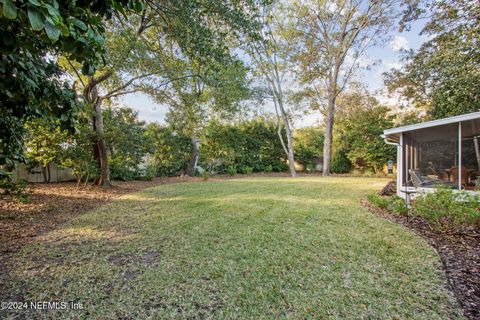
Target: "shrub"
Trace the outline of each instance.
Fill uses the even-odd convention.
[[[207,168],[212,163],[218,163],[218,172],[227,172],[228,166],[234,166],[238,168],[251,167],[256,172],[263,171],[265,167],[271,165],[273,171],[283,171],[287,169],[286,163],[286,156],[281,145],[278,135],[275,121],[261,118],[256,119],[235,124],[223,124],[217,121],[212,121],[207,125],[200,138],[202,142],[199,148],[200,159],[199,160],[201,166]]]
[[[203,171],[201,174],[201,176],[203,180],[203,181],[207,181],[210,177],[211,176],[210,172],[206,171]]]
[[[263,171],[266,173],[269,173],[273,171],[273,169],[272,165],[269,165],[265,166]]]
[[[231,176],[235,176],[233,175],[237,174],[237,168],[234,166],[229,166],[227,169],[227,173]]]
[[[387,209],[389,206],[389,199],[384,197],[382,197],[377,194],[371,194],[367,196],[368,201],[374,205],[382,209]]]
[[[156,166],[152,164],[148,164],[145,169],[141,170],[136,178],[136,179],[146,181],[151,181],[156,175],[157,170]]]
[[[153,123],[148,125],[146,134],[152,142],[153,146],[150,157],[152,158],[157,170],[156,175],[159,176],[177,176],[179,173],[184,172],[187,167],[191,157],[191,139],[188,137],[173,131],[172,128],[159,126],[158,124]]]
[[[313,167],[316,160],[322,157],[323,152],[324,136],[323,129],[319,127],[308,127],[295,130],[294,134],[295,156],[295,160],[301,163],[307,168]]]
[[[133,180],[140,175],[140,171],[135,168],[132,168],[127,165],[119,158],[116,157],[114,158],[109,159],[110,171],[110,176],[112,180],[117,180],[128,181]]]
[[[461,225],[480,224],[480,195],[473,195],[464,191],[459,192],[455,192],[451,189],[443,187],[439,187],[434,193],[429,193],[415,199],[413,203],[413,209],[414,213],[430,221],[434,222],[437,226],[444,225]]]
[[[408,213],[407,209],[405,205],[405,200],[398,196],[387,197],[381,196],[377,194],[372,194],[367,196],[368,201],[374,205],[380,208],[393,212],[404,215]]]
[[[305,171],[309,173],[313,172],[314,171],[314,167],[313,164],[307,164],[305,167]]]
[[[408,210],[405,204],[405,200],[402,198],[398,196],[392,196],[390,199],[388,207],[389,210],[396,213],[400,214],[405,215],[408,213]]]
[[[21,180],[17,182],[13,181],[11,174],[4,171],[0,168],[0,189],[2,189],[4,194],[13,196],[17,200],[22,203],[27,203],[30,199],[31,193],[31,189],[27,187],[29,186],[25,180]]]
[[[241,173],[246,174],[248,175],[253,173],[253,168],[248,166],[245,166],[241,168]]]
[[[348,158],[345,150],[341,149],[335,153],[334,154],[331,161],[331,171],[334,173],[347,173],[351,171],[352,165],[351,161]]]

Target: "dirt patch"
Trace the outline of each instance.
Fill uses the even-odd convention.
[[[154,250],[145,250],[138,254],[118,254],[108,257],[108,261],[113,264],[119,266],[124,266],[130,264],[140,264],[146,266],[154,265],[160,258],[160,254]]]
[[[374,206],[364,199],[361,203],[373,213],[381,217],[401,224],[411,229],[416,233],[423,237],[428,243],[436,249],[441,259],[450,290],[454,293],[462,308],[465,316],[471,319],[480,319],[480,228],[476,227],[465,229],[460,232],[446,231],[440,231],[433,228],[428,221],[419,217],[405,216],[394,214]]]

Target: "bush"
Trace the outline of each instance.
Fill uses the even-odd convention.
[[[137,177],[141,175],[140,174],[139,170],[135,168],[131,168],[123,163],[120,158],[111,158],[109,162],[110,168],[110,176],[112,180],[117,180],[128,181],[133,180]]]
[[[389,206],[389,199],[384,197],[382,197],[377,194],[371,194],[367,196],[368,201],[374,205],[382,209],[387,209]]]
[[[153,161],[157,170],[156,175],[159,176],[176,176],[185,171],[191,158],[191,139],[172,130],[171,128],[159,126],[158,124],[152,123],[147,126],[147,135],[153,142],[153,146],[150,157],[153,158]]]
[[[17,182],[14,182],[11,174],[4,171],[0,168],[0,189],[2,189],[4,195],[11,195],[17,200],[22,203],[27,203],[30,199],[31,193],[31,189],[27,187],[29,186],[25,180],[21,180]]]
[[[405,215],[408,213],[408,210],[405,204],[405,200],[402,198],[398,196],[392,196],[390,199],[388,207],[389,210],[396,213],[400,214]]]
[[[156,176],[157,168],[152,164],[148,164],[145,169],[141,170],[139,173],[139,174],[135,179],[146,181],[150,181]]]
[[[334,173],[347,173],[351,171],[352,165],[351,161],[348,158],[345,150],[342,149],[334,153],[331,162],[331,171]]]
[[[318,127],[308,127],[295,130],[294,134],[295,156],[295,160],[302,164],[307,168],[313,168],[316,160],[322,157],[323,151],[324,137],[324,133],[322,128]]]
[[[264,171],[264,167],[271,166],[272,171],[284,171],[289,167],[285,165],[286,160],[286,156],[281,145],[277,132],[275,121],[261,118],[243,122],[236,124],[223,124],[216,121],[212,121],[208,124],[200,138],[202,142],[199,148],[200,160],[199,158],[200,166],[207,168],[216,163],[217,167],[214,169],[220,173],[228,172],[228,166],[235,166],[236,168],[251,167],[256,172]]]
[[[207,181],[210,177],[211,176],[210,172],[206,171],[203,171],[201,174],[201,176],[203,180],[203,181]]]
[[[433,193],[426,194],[415,199],[413,203],[413,209],[414,213],[432,222],[438,226],[445,225],[465,225],[480,224],[480,195],[473,195],[464,191],[455,192],[451,189],[443,187],[440,187]]]
[[[241,169],[241,173],[246,174],[248,175],[253,173],[253,168],[248,166],[243,167]]]
[[[269,173],[273,171],[273,169],[272,165],[269,165],[265,166],[263,170],[265,173]]]
[[[396,196],[388,197],[384,197],[377,194],[372,194],[367,196],[368,201],[374,205],[382,209],[383,209],[400,214],[404,215],[408,212],[406,207],[405,204],[405,200],[400,197]]]
[[[237,174],[237,168],[234,166],[229,166],[227,169],[227,173],[231,176],[235,176],[233,175]]]

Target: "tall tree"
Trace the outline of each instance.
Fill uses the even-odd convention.
[[[250,94],[246,81],[247,69],[240,60],[233,59],[220,65],[215,61],[207,63],[193,59],[184,59],[178,58],[169,74],[173,77],[183,75],[181,80],[171,82],[170,86],[163,92],[159,92],[156,97],[157,101],[168,105],[167,122],[173,130],[184,136],[191,137],[191,159],[185,172],[192,177],[195,173],[195,168],[198,161],[198,147],[199,137],[203,128],[210,118],[229,118],[231,114],[237,111],[241,100],[248,98]]]
[[[225,35],[240,33],[254,35],[253,23],[257,2],[247,0],[230,2],[213,0],[191,1],[180,1],[176,0],[164,1],[149,0],[140,15],[129,17],[128,21],[120,20],[113,20],[106,44],[108,54],[105,67],[86,79],[79,78],[82,88],[82,95],[87,104],[93,106],[93,126],[97,134],[95,148],[102,174],[97,184],[107,186],[111,184],[108,163],[108,154],[104,139],[102,112],[102,102],[132,92],[142,91],[155,95],[167,84],[183,79],[183,76],[170,76],[167,65],[171,59],[170,53],[196,59],[202,62],[216,61],[219,65],[231,55],[224,42]],[[174,47],[176,51],[169,49]]]
[[[106,63],[94,73],[90,75],[84,75],[80,73],[76,64],[67,58],[63,59],[63,65],[75,79],[75,85],[88,110],[91,114],[92,122],[92,129],[95,133],[94,138],[93,152],[101,174],[96,184],[103,186],[111,186],[108,149],[105,137],[103,114],[103,106],[105,102],[118,97],[143,90],[148,86],[159,86],[164,85],[163,80],[160,76],[163,70],[162,66],[158,61],[149,43],[141,37],[147,28],[149,21],[144,10],[140,16],[131,16],[129,21],[124,21],[120,19],[113,19],[107,27],[105,47],[106,51]]]
[[[386,75],[386,82],[390,91],[398,91],[419,110],[425,112],[430,119],[435,119],[467,113],[476,111],[480,109],[480,38],[480,26],[479,21],[480,7],[477,1],[459,0],[452,1],[442,0],[440,1],[409,1],[410,6],[404,18],[402,26],[407,27],[411,21],[429,17],[429,21],[425,25],[421,33],[429,36],[431,39],[422,44],[418,50],[405,52],[403,58],[405,65],[402,69],[393,70]]]
[[[306,1],[296,1],[292,4],[289,34],[292,58],[298,65],[297,70],[301,81],[306,87],[307,96],[311,98],[313,107],[319,109],[324,117],[325,125],[325,133],[323,161],[323,175],[329,175],[332,150],[332,141],[337,97],[347,86],[349,82],[359,71],[366,49],[380,43],[390,28],[398,8],[395,0],[337,0],[333,1],[319,0],[308,0]]]
[[[375,173],[381,171],[388,160],[394,159],[395,153],[395,148],[386,144],[380,136],[385,128],[393,127],[395,117],[388,107],[380,105],[376,99],[370,95],[366,89],[361,86],[353,86],[353,88],[344,92],[338,97],[337,104],[338,108],[336,116],[335,138],[334,141],[335,152],[334,156],[338,158],[341,154],[345,154],[353,166],[359,169],[370,169]]]
[[[253,67],[267,85],[267,91],[273,102],[277,117],[278,135],[288,159],[291,177],[298,176],[295,169],[294,146],[291,123],[287,112],[286,103],[285,86],[288,85],[287,80],[291,80],[291,74],[287,71],[289,70],[284,50],[286,47],[285,41],[280,36],[282,16],[283,14],[281,6],[277,2],[277,6],[266,6],[263,12],[261,29],[262,37],[248,44],[246,48],[250,55],[254,63]],[[287,144],[285,145],[282,134],[283,128],[286,132]]]

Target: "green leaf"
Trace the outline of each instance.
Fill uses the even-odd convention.
[[[81,29],[85,31],[88,28],[86,24],[82,21],[76,18],[69,18],[68,21],[72,24]]]
[[[3,3],[3,13],[6,18],[12,20],[17,18],[17,9],[13,3],[12,0],[4,0]]]
[[[48,4],[45,4],[45,8],[46,6],[48,13],[53,17],[51,18],[55,17],[60,16],[59,10],[54,7]]]
[[[63,24],[60,26],[61,32],[61,34],[66,37],[70,34],[69,31],[68,27]]]
[[[37,0],[28,0],[29,3],[35,6],[41,6],[40,2]]]
[[[54,41],[58,40],[59,36],[60,36],[61,32],[60,28],[52,24],[47,20],[45,24],[45,29],[46,33],[49,38],[50,39]]]
[[[89,75],[93,74],[95,70],[94,70],[93,66],[87,63],[85,63],[82,67],[82,73],[85,75]]]
[[[44,22],[44,18],[42,14],[43,13],[41,13],[35,9],[29,8],[28,11],[28,17],[33,30],[38,31],[42,30],[45,26]]]

